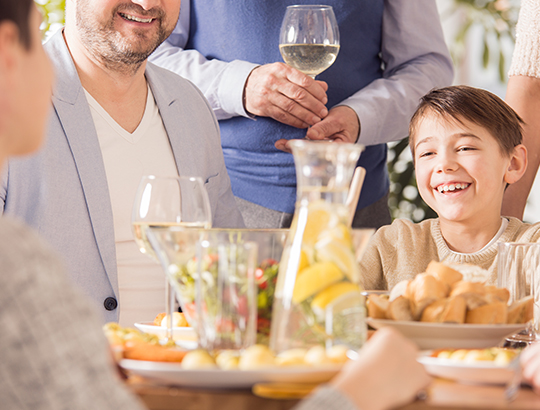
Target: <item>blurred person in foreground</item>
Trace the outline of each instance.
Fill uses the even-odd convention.
[[[527,149],[528,155],[528,168],[522,179],[506,190],[502,208],[502,215],[511,216],[522,219],[529,194],[534,182],[540,163],[540,60],[539,56],[540,52],[540,4],[538,0],[521,0],[520,12],[516,29],[516,42],[512,58],[505,100],[521,117],[524,121],[523,142]]]
[[[136,191],[143,175],[173,176],[189,175],[202,177],[209,196],[214,227],[243,227],[243,221],[234,199],[222,154],[218,124],[207,102],[197,88],[177,75],[147,62],[146,58],[172,31],[178,19],[180,0],[67,0],[66,5],[66,26],[51,37],[44,47],[51,58],[57,77],[52,97],[53,106],[43,149],[31,157],[10,160],[0,190],[0,211],[20,218],[39,232],[66,261],[70,277],[100,308],[105,322],[118,321],[125,326],[133,326],[134,322],[150,321],[164,309],[165,281],[162,267],[140,251],[134,240],[131,224],[132,209]]]
[[[35,233],[14,219],[4,216],[0,220],[0,318],[0,407],[5,410],[111,409],[142,409],[141,405],[123,386],[113,370],[106,340],[100,330],[100,322],[85,297],[75,290],[52,251]],[[4,165],[9,156],[18,156],[35,151],[41,144],[45,125],[50,108],[50,94],[53,83],[53,72],[51,64],[41,45],[40,16],[32,0],[0,0],[0,165]]]
[[[296,175],[293,157],[288,151],[290,139],[330,140],[366,145],[358,163],[367,171],[352,227],[379,227],[391,222],[388,201],[387,142],[401,140],[407,136],[407,125],[419,99],[432,88],[450,85],[453,74],[452,62],[444,39],[435,0],[330,0],[324,3],[333,7],[340,30],[340,50],[335,62],[315,80],[282,62],[279,47],[279,31],[287,5],[312,4],[312,0],[246,0],[239,2],[218,2],[211,0],[183,0],[180,19],[173,33],[149,59],[154,62],[189,79],[203,91],[219,120],[226,165],[231,179],[233,191],[247,226],[254,228],[274,228],[289,227],[296,203]]]
[[[520,180],[527,167],[527,150],[522,144],[522,121],[512,108],[498,97],[488,91],[466,86],[453,86],[434,90],[423,97],[411,121],[409,143],[413,156],[418,190],[423,200],[437,213],[438,217],[417,223],[398,218],[389,226],[380,228],[373,237],[360,263],[365,289],[391,289],[402,280],[414,279],[417,273],[424,272],[432,260],[453,264],[469,264],[478,266],[488,271],[485,281],[493,286],[497,280],[497,247],[499,242],[540,242],[540,223],[528,224],[512,217],[501,217],[501,206],[506,187]]]
[[[0,402],[3,410],[56,410],[61,409],[142,410],[143,406],[128,390],[116,376],[98,318],[87,299],[73,288],[60,263],[53,255],[53,251],[33,231],[5,215],[0,220],[0,260],[3,271],[0,277],[0,380]],[[39,28],[40,17],[32,0],[0,0],[0,120],[0,168],[10,156],[19,156],[33,152],[40,146],[49,108],[53,75],[51,65],[41,45]],[[342,409],[388,409],[412,400],[419,389],[430,381],[422,367],[416,360],[416,348],[396,332],[384,329],[377,333],[361,352],[358,361],[349,365],[328,386],[321,389],[301,404],[301,408]]]
[[[530,383],[537,394],[540,394],[540,343],[538,342],[531,345],[524,350],[520,358],[520,362],[522,367],[522,373],[524,381]]]

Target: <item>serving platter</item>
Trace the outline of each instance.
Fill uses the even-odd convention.
[[[304,366],[300,367],[275,367],[258,370],[230,370],[212,369],[190,370],[182,369],[181,364],[177,363],[156,362],[123,359],[118,363],[123,369],[131,373],[161,382],[170,385],[177,385],[189,387],[220,389],[234,389],[251,388],[254,384],[271,382],[296,383],[323,383],[328,381],[340,371],[342,365],[327,365],[315,367]]]
[[[368,318],[367,323],[374,328],[377,329],[387,326],[391,326],[416,343],[421,350],[445,348],[483,348],[492,347],[498,345],[504,337],[525,328],[525,324],[480,325],[472,324],[431,323],[411,321],[397,321],[385,319],[378,319]]]
[[[422,351],[417,359],[425,368],[428,373],[433,376],[449,379],[464,383],[483,384],[506,384],[511,381],[515,370],[511,365],[502,366],[498,365],[493,362],[480,361],[471,363],[433,357],[430,357],[432,351]]]

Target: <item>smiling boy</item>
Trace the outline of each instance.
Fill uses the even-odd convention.
[[[396,220],[389,226],[380,228],[371,242],[360,264],[366,289],[390,289],[401,280],[412,279],[417,273],[424,272],[431,260],[477,265],[489,271],[488,283],[495,284],[497,277],[497,242],[537,242],[540,238],[540,224],[526,224],[514,218],[501,217],[502,198],[507,185],[518,181],[526,170],[527,152],[522,143],[522,122],[518,115],[499,98],[487,91],[466,86],[454,86],[434,90],[423,97],[409,126],[410,146],[413,156],[419,193],[426,203],[438,214],[438,218],[426,220],[417,224],[401,219]]]

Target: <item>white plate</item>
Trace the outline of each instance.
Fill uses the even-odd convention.
[[[398,330],[405,336],[415,342],[421,350],[445,348],[484,348],[496,346],[504,337],[525,328],[525,324],[502,325],[449,324],[433,323],[406,321],[398,321],[368,318],[367,323],[371,326],[376,329],[386,326],[391,326]]]
[[[420,354],[417,360],[424,365],[427,372],[433,376],[454,380],[461,382],[479,384],[506,384],[512,379],[514,372],[510,367],[497,365],[492,362],[487,362],[467,363],[445,359],[430,357],[431,352],[427,351]]]
[[[160,339],[164,339],[167,337],[166,333],[168,328],[154,325],[153,322],[142,322],[140,323],[136,323],[134,324],[136,328],[143,332],[157,335]],[[189,341],[197,341],[197,335],[192,327],[173,327],[173,336],[174,340]]]
[[[170,385],[179,385],[188,387],[211,388],[251,388],[255,383],[274,382],[322,383],[329,380],[340,371],[341,365],[320,366],[316,368],[308,367],[280,367],[249,371],[235,370],[221,370],[217,369],[205,370],[183,370],[180,364],[174,363],[154,362],[124,359],[119,362],[122,368],[138,375],[160,381]]]

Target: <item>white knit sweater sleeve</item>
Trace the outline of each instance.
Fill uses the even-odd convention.
[[[516,30],[516,42],[511,65],[509,72],[509,76],[521,75],[526,76],[540,78],[540,0],[522,0],[521,7]]]

